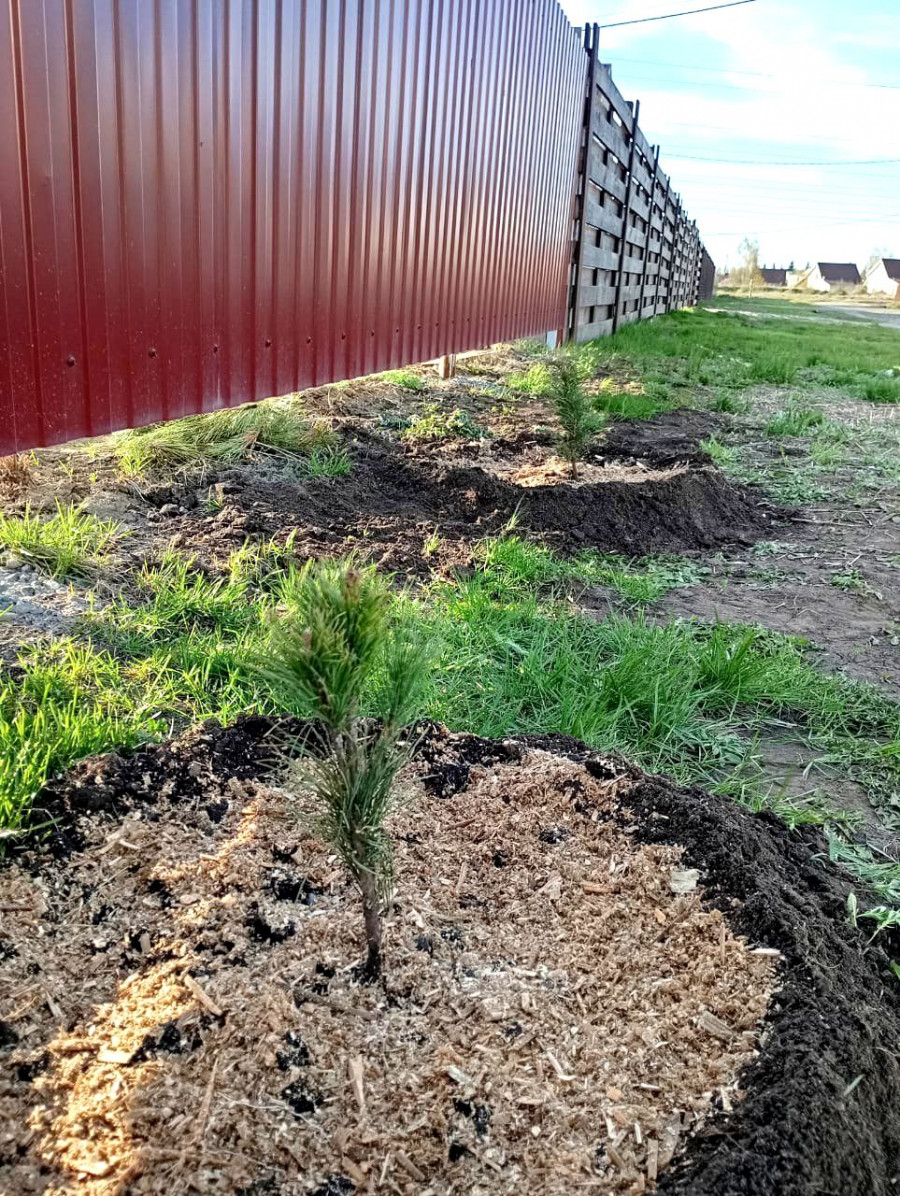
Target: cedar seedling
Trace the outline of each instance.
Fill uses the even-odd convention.
[[[561,427],[559,446],[562,454],[568,462],[572,479],[577,481],[578,473],[577,466],[593,436],[600,426],[600,422],[582,388],[580,367],[573,357],[565,354],[556,358],[552,365],[547,393],[553,405]]]
[[[360,975],[370,981],[380,975],[382,959],[382,908],[389,896],[393,877],[391,841],[383,823],[394,802],[394,780],[413,747],[405,728],[415,716],[428,671],[429,651],[420,634],[416,639],[395,618],[390,590],[373,568],[360,569],[351,563],[309,562],[291,587],[292,608],[273,623],[271,634],[272,661],[265,667],[278,693],[292,711],[317,718],[323,741],[303,753],[300,772],[322,804],[321,831],[340,855],[361,892],[367,952]],[[374,686],[377,691],[375,718],[360,717],[362,694]]]

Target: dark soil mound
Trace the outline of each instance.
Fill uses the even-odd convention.
[[[502,528],[517,510],[522,525],[566,554],[586,547],[635,555],[664,551],[679,552],[753,541],[765,535],[772,513],[751,490],[729,484],[716,470],[704,469],[646,481],[610,481],[595,485],[521,488],[474,463],[445,463],[424,453],[408,452],[394,441],[365,433],[353,443],[354,470],[345,478],[298,482],[234,474],[230,481],[227,508],[201,525],[206,546],[218,535],[238,543],[248,533],[283,535],[295,530],[298,553],[319,556],[357,544],[384,567],[427,573],[434,563],[423,556],[423,546],[436,527],[444,545],[457,544],[456,558],[441,563],[450,564],[465,560],[465,546]]]
[[[122,754],[115,752],[81,761],[65,774],[47,785],[36,797],[31,811],[31,824],[39,828],[52,822],[52,829],[14,840],[8,852],[16,857],[39,842],[53,855],[62,859],[82,845],[80,826],[84,818],[98,816],[118,820],[135,807],[155,806],[161,798],[171,803],[196,801],[209,790],[202,780],[209,777],[246,779],[263,777],[281,762],[277,747],[293,724],[285,719],[275,729],[271,719],[246,715],[227,728],[212,720],[166,743],[144,747]],[[222,816],[219,809],[207,810],[213,822]]]
[[[681,409],[673,411],[663,412],[645,420],[617,420],[609,430],[601,445],[603,455],[612,459],[626,460],[639,459],[661,467],[678,463],[705,464],[710,463],[710,457],[700,446],[700,442],[710,437],[721,427],[722,419],[708,412]]]
[[[639,483],[613,482],[575,488],[564,486],[535,488],[521,502],[521,521],[533,531],[544,534],[564,549],[589,547],[631,555],[711,549],[725,544],[752,543],[765,536],[773,518],[772,510],[747,488],[732,485],[717,470],[688,470],[663,479]]]
[[[433,800],[449,800],[468,785],[471,766],[519,757],[522,743],[574,759],[600,780],[629,770],[635,778],[620,811],[620,821],[641,841],[682,845],[686,864],[699,868],[709,899],[751,943],[782,952],[781,989],[774,999],[759,1059],[744,1075],[745,1100],[712,1122],[661,1179],[659,1191],[677,1196],[822,1196],[886,1196],[900,1184],[900,1074],[897,1045],[900,1028],[900,989],[888,966],[900,949],[886,934],[871,943],[846,918],[847,877],[827,860],[827,846],[819,833],[809,828],[791,831],[771,814],[751,815],[730,801],[647,776],[563,736],[522,737],[502,743],[463,736],[448,740],[442,728],[429,727],[421,754]],[[44,794],[38,805],[61,819],[51,845],[78,840],[78,823],[89,811],[118,817],[128,808],[157,802],[191,803],[195,778],[212,773],[226,797],[229,777],[266,777],[273,766],[272,744],[286,725],[250,717],[225,730],[208,725],[167,744],[81,764]],[[573,795],[574,812],[590,818],[592,813]],[[38,868],[44,855],[31,857]]]

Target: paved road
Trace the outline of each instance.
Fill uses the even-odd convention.
[[[875,322],[883,326],[895,328],[900,330],[900,312],[895,309],[879,308],[866,306],[840,305],[829,305],[820,309],[824,313],[830,311],[841,312],[850,317]]]

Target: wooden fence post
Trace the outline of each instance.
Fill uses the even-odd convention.
[[[660,260],[658,264],[657,281],[657,293],[654,305],[654,315],[659,314],[660,284],[663,264],[665,261],[668,273],[665,282],[664,311],[668,300],[671,281],[671,258],[666,256],[666,233],[671,187],[671,179],[667,177],[664,197],[662,207],[662,224],[660,236]]]
[[[583,139],[580,154],[580,168],[578,174],[580,190],[577,194],[576,218],[577,236],[573,253],[573,263],[574,277],[571,281],[569,309],[565,334],[566,341],[576,339],[583,287],[585,236],[585,216],[589,175],[589,167],[592,138],[592,118],[598,54],[599,26],[586,24],[584,30],[584,48],[589,57],[583,128]]]
[[[636,152],[638,123],[640,108],[640,100],[635,100],[632,111],[631,136],[623,216],[623,221],[616,289],[616,294],[612,329],[613,335],[618,330],[620,318],[621,298],[623,287],[624,260],[626,255],[628,228],[633,188],[634,170],[634,161]]]
[[[659,152],[659,146],[653,146],[654,166],[651,186],[648,225],[646,234],[639,300],[638,313],[638,320],[644,319],[644,306],[646,283],[650,250],[650,242],[653,231],[652,221],[657,187]]]

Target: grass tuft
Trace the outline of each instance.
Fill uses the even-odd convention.
[[[765,433],[771,436],[801,436],[811,428],[822,426],[825,421],[824,413],[820,410],[799,406],[790,406],[775,414],[766,424]]]
[[[192,416],[127,432],[118,437],[114,443],[121,470],[129,476],[222,462],[233,463],[255,453],[270,453],[300,456],[334,443],[333,433],[324,425],[310,421],[295,400],[270,400],[202,415]]]
[[[379,377],[382,381],[413,391],[423,391],[427,388],[424,380],[411,369],[396,369],[382,373]]]
[[[862,396],[869,401],[880,403],[895,403],[900,402],[900,378],[894,377],[876,377],[865,379],[862,383]]]
[[[22,516],[10,516],[0,512],[0,544],[14,555],[53,577],[85,577],[94,573],[102,566],[105,555],[122,529],[113,521],[103,521],[71,504],[65,505],[57,502],[56,514],[47,518],[36,515],[27,505]]]
[[[505,380],[506,386],[514,392],[539,396],[549,395],[552,384],[551,370],[546,363],[542,362],[530,367],[526,372],[509,375]]]
[[[312,479],[346,476],[352,471],[352,462],[346,451],[334,445],[313,448],[306,459],[304,465],[307,475]]]

